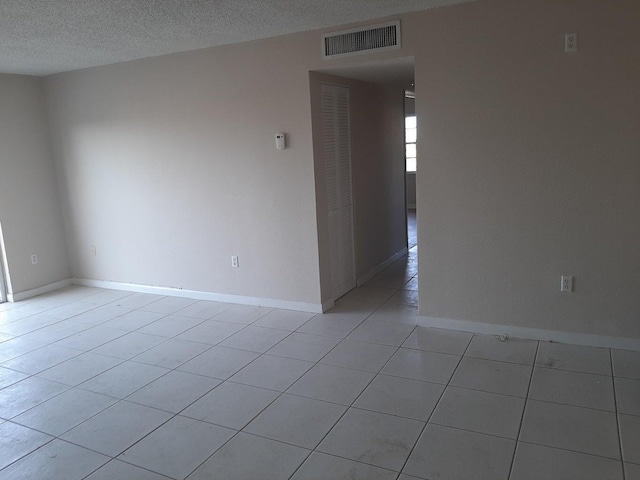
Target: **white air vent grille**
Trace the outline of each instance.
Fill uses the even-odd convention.
[[[388,23],[337,32],[330,33],[322,35],[322,53],[324,58],[334,58],[343,56],[397,49],[401,49],[401,43],[400,20]]]

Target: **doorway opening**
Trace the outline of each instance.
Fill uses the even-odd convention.
[[[418,294],[417,289],[417,242],[415,191],[415,139],[412,147],[407,147],[406,92],[414,90],[414,57],[407,57],[350,66],[344,66],[310,73],[318,226],[318,231],[322,300],[325,311],[349,313],[370,313],[387,306],[393,310],[405,310],[410,315],[417,315]],[[328,204],[333,190],[327,190],[328,180],[333,174],[326,171],[324,143],[321,88],[322,84],[344,87],[349,90],[350,133],[352,169],[352,219],[355,262],[356,288],[339,297],[331,281],[331,271],[338,263],[331,245],[328,212],[332,211]],[[407,148],[413,148],[413,171],[407,174]],[[414,106],[413,117],[413,136],[416,131]]]

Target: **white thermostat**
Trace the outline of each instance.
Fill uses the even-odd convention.
[[[286,148],[285,134],[283,133],[280,133],[276,134],[276,147],[278,150],[282,150]]]

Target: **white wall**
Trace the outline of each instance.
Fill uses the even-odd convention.
[[[33,77],[0,74],[0,220],[3,232],[10,278],[8,282],[9,293],[18,293],[44,286],[68,278],[70,274],[68,264],[57,186],[54,174],[41,79]],[[31,254],[38,254],[38,265],[31,265]]]

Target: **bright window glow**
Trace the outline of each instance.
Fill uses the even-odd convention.
[[[416,172],[416,155],[417,127],[417,120],[416,116],[407,116],[405,119],[405,130],[406,152],[406,172]]]

